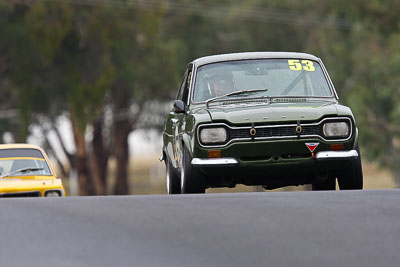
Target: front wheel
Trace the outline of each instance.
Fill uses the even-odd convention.
[[[359,190],[363,188],[363,176],[361,159],[361,155],[360,153],[358,143],[356,146],[356,150],[358,154],[359,155],[357,159],[350,160],[348,164],[344,170],[339,174],[338,181],[339,186],[341,190]]]
[[[166,185],[168,194],[181,194],[181,190],[180,183],[181,185],[180,178],[180,177],[168,159],[165,159],[166,169]]]
[[[332,190],[336,190],[336,178],[331,175],[327,174],[329,175],[323,180],[320,180],[318,177],[312,184],[312,189],[313,191]]]
[[[191,165],[191,162],[192,158],[190,155],[189,151],[184,146],[183,151],[182,163],[181,172],[181,191],[183,194],[198,193],[204,194],[206,189],[205,184],[205,180],[203,175]]]

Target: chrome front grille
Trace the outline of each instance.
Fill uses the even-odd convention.
[[[275,125],[240,126],[233,127],[223,123],[218,123],[204,124],[199,127],[197,135],[199,136],[200,129],[204,127],[212,127],[223,126],[227,132],[227,140],[225,144],[207,145],[202,144],[203,147],[222,147],[227,145],[232,142],[259,140],[267,140],[291,138],[316,138],[328,141],[345,141],[350,139],[353,134],[353,125],[350,118],[344,117],[338,117],[334,118],[326,118],[314,123],[309,122],[305,123],[301,122],[289,124]],[[323,129],[324,122],[329,122],[332,121],[344,121],[350,125],[350,132],[347,137],[339,138],[328,138],[324,136]],[[295,131],[300,126],[302,131]],[[252,130],[253,136],[251,133]],[[201,144],[200,139],[199,142]]]
[[[322,125],[313,125],[311,126],[303,126],[302,128],[303,130],[302,135],[318,135],[323,136],[323,129]]]
[[[247,128],[236,128],[228,129],[228,134],[231,140],[232,139],[255,138],[255,139],[260,138],[271,138],[292,137],[303,136],[316,135],[321,136],[323,135],[322,130],[322,126],[320,125],[302,126],[302,132],[299,134],[296,133],[296,129],[297,125],[293,125],[291,126],[270,126],[254,127],[257,133],[253,136],[251,136],[250,131],[251,128],[245,127]]]

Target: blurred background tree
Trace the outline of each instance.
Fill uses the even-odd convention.
[[[57,161],[64,178],[77,173],[80,194],[129,194],[128,172],[129,154],[128,138],[132,131],[139,129],[162,129],[165,103],[174,98],[186,64],[195,58],[212,54],[247,51],[291,51],[308,52],[321,56],[331,75],[342,102],[353,109],[358,123],[362,150],[369,160],[379,162],[381,166],[391,169],[400,183],[400,101],[398,73],[400,69],[400,20],[397,14],[399,9],[396,1],[360,0],[350,1],[338,0],[328,1],[306,0],[300,2],[291,0],[252,0],[241,2],[230,0],[217,1],[171,0],[0,0],[0,124],[0,136],[10,141],[25,142],[36,124],[43,133],[46,146]],[[67,149],[65,137],[57,122],[60,117],[67,117],[71,123],[71,132],[75,145],[75,150]],[[110,176],[109,166],[110,159],[116,159],[113,188],[108,188]],[[50,135],[57,136],[59,150],[49,139]]]

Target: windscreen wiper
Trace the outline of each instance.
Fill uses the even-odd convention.
[[[207,109],[209,107],[209,103],[216,100],[226,97],[231,96],[243,94],[255,93],[260,92],[264,92],[269,90],[267,89],[244,89],[239,91],[233,92],[219,96],[212,98],[209,99],[205,101]]]
[[[326,99],[321,97],[309,96],[287,96],[281,97],[283,96],[278,96],[274,97],[270,97],[270,102],[273,103],[292,103],[311,102],[319,102],[323,101],[328,103],[335,103],[335,101],[331,99]]]
[[[28,167],[24,167],[26,168],[22,168],[5,174],[0,176],[0,179],[14,174],[18,173],[22,172],[20,173],[29,172],[43,170],[43,168],[38,168]]]

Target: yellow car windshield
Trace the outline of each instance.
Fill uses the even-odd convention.
[[[52,176],[50,169],[44,159],[32,158],[0,158],[0,177],[4,177],[27,176]]]

